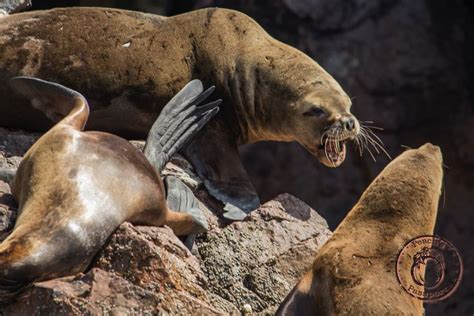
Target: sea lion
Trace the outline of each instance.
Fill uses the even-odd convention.
[[[442,157],[439,147],[426,144],[417,149],[405,151],[385,168],[370,185],[331,237],[319,251],[311,269],[301,280],[289,294],[279,308],[276,315],[423,315],[423,302],[407,293],[398,282],[396,271],[397,256],[407,242],[421,235],[433,235],[443,175],[442,166]],[[410,274],[410,269],[402,273]]]
[[[105,8],[65,8],[16,14],[0,19],[0,125],[5,126],[44,130],[51,125],[50,120],[33,111],[14,96],[2,82],[14,76],[27,75],[61,83],[82,93],[90,102],[91,112],[87,128],[109,132],[128,137],[144,137],[166,102],[190,79],[199,78],[207,85],[216,85],[217,94],[224,100],[220,113],[185,149],[184,154],[191,162],[210,193],[224,203],[228,218],[238,219],[259,206],[260,201],[239,157],[237,145],[264,140],[298,142],[328,167],[337,167],[344,161],[346,153],[345,141],[354,138],[359,132],[359,122],[350,112],[351,100],[333,78],[312,59],[300,51],[272,38],[253,19],[239,12],[225,9],[203,9],[167,18],[149,14]]]
[[[62,119],[36,142],[26,153],[11,184],[11,191],[18,205],[18,217],[11,233],[0,245],[0,304],[10,300],[18,293],[33,282],[74,274],[84,270],[112,232],[124,221],[145,225],[167,225],[178,235],[188,235],[204,231],[207,226],[205,218],[198,209],[189,209],[187,213],[174,212],[166,204],[164,186],[158,172],[169,157],[183,146],[217,111],[218,101],[197,107],[213,90],[202,93],[202,84],[197,80],[192,81],[166,105],[150,132],[146,145],[153,148],[147,157],[126,140],[114,135],[102,132],[83,132],[89,113],[87,100],[77,92],[57,84],[31,78],[13,78],[11,82],[15,90],[30,100],[32,105],[51,116],[63,115]]]

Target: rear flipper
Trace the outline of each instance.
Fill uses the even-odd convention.
[[[221,100],[214,101],[198,107],[213,91],[214,86],[203,92],[203,87],[201,81],[197,80],[193,80],[186,85],[180,92],[171,99],[161,112],[158,118],[153,125],[148,135],[144,150],[145,155],[160,174],[167,161],[188,142],[218,111]]]
[[[242,164],[235,140],[235,137],[224,122],[215,119],[193,139],[191,143],[185,148],[184,153],[185,157],[189,159],[210,194],[224,203],[224,217],[234,221],[242,220],[252,211],[260,206],[260,201],[255,189],[249,178]]]
[[[177,236],[187,236],[201,233],[206,231],[208,227],[206,220],[199,209],[194,208],[187,211],[187,213],[168,210],[163,224],[169,226]]]
[[[179,179],[173,176],[167,176],[165,179],[165,184],[167,191],[167,206],[171,209],[191,215],[195,223],[196,230],[206,231],[208,228],[207,220],[203,213],[199,208],[199,203],[190,189]],[[187,236],[183,242],[188,249],[192,249],[196,235],[192,233],[192,235]]]

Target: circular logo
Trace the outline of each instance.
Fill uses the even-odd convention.
[[[448,297],[455,291],[459,284],[463,273],[463,267],[460,255],[457,249],[448,241],[437,236],[420,236],[409,241],[400,252],[397,259],[396,271],[398,280],[406,292],[415,297],[429,303],[433,303]]]

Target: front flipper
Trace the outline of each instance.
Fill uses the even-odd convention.
[[[198,107],[214,90],[214,86],[203,92],[203,88],[202,83],[198,80],[193,80],[186,85],[183,89],[170,100],[161,112],[158,118],[153,125],[148,135],[144,150],[145,155],[159,173],[160,173],[170,158],[178,151],[218,112],[218,105],[222,102],[220,99]]]
[[[202,211],[200,210],[198,201],[195,197],[191,189],[180,180],[173,176],[167,176],[164,180],[167,192],[167,204],[169,208],[179,212],[187,213],[191,215],[196,223],[196,226],[200,227],[204,230],[208,230],[208,225],[207,220]],[[196,237],[195,233],[186,237],[183,243],[188,249],[192,249]]]
[[[248,176],[242,164],[234,137],[228,129],[224,125],[222,121],[214,120],[202,130],[184,150],[184,154],[191,162],[210,194],[224,203],[224,217],[233,221],[242,220],[252,211],[260,206],[260,201],[255,189]]]

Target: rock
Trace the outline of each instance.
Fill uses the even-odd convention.
[[[199,313],[207,315],[221,315],[223,312],[211,307],[205,289],[206,279],[200,268],[199,263],[168,227],[135,227],[128,223],[124,223],[117,230],[92,264],[90,270],[85,274],[37,283],[23,295],[27,298],[22,298],[1,311],[6,315],[31,314],[47,315],[56,313],[105,314],[127,313],[154,314],[161,312],[173,315],[187,315]]]
[[[275,199],[263,205],[255,211],[243,222],[235,222],[221,229],[217,228],[198,238],[198,247],[201,260],[201,265],[208,279],[210,291],[231,302],[241,310],[248,304],[254,312],[260,312],[267,309],[276,308],[293,286],[298,278],[308,269],[318,248],[324,243],[331,234],[327,227],[326,221],[307,205],[289,194],[282,194]]]
[[[0,242],[7,236],[9,232],[13,227],[14,223],[16,219],[16,214],[17,209],[16,208],[15,203],[11,194],[9,185],[6,183],[0,180]]]
[[[201,269],[198,261],[168,227],[135,227],[128,223],[124,223],[112,236],[107,244],[99,254],[93,266],[115,273],[130,282],[147,290],[165,294],[167,300],[171,292],[184,292],[191,296],[204,301],[208,301],[205,289],[207,281]]]
[[[85,274],[38,283],[27,293],[28,299],[20,303],[9,306],[2,311],[4,315],[48,315],[57,314],[66,315],[70,314],[81,315],[154,315],[159,313],[177,315],[203,314],[208,315],[219,315],[223,313],[218,311],[185,293],[169,293],[165,294],[149,291],[137,286],[114,274],[97,268],[93,268]]]
[[[160,309],[155,307],[160,304],[161,298],[156,294],[142,289],[117,276],[99,269],[92,269],[88,273],[35,284],[32,289],[27,292],[28,298],[3,309],[3,315],[46,315],[57,314],[66,315],[70,314],[93,315],[121,315],[129,313],[151,313]]]
[[[5,166],[17,167],[21,159],[21,158],[32,145],[41,135],[37,133],[32,133],[19,130],[10,130],[0,127],[0,167],[7,167]]]
[[[32,6],[31,0],[5,0],[0,3],[0,18],[3,12],[6,14],[18,12],[28,8]]]
[[[201,189],[203,184],[200,178],[193,172],[193,168],[189,162],[179,154],[172,157],[170,162],[167,163],[166,167],[163,171],[163,176],[171,175],[176,177],[180,179],[194,191]]]

